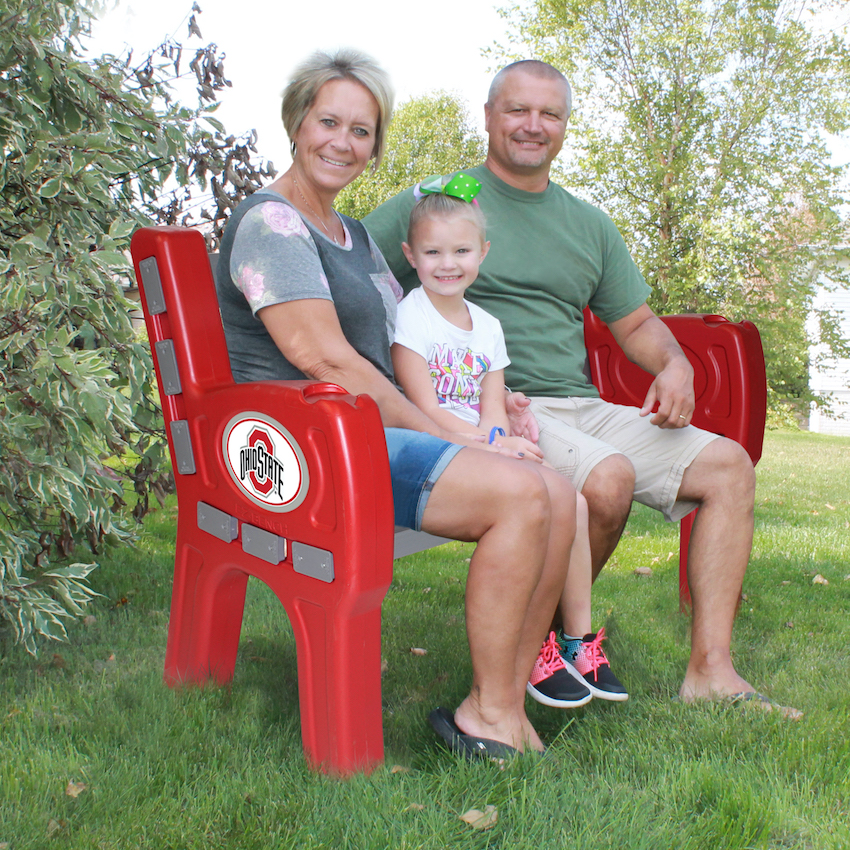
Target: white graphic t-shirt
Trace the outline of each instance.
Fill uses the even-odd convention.
[[[417,287],[399,304],[394,341],[419,354],[426,360],[440,407],[447,409],[475,426],[479,425],[481,382],[488,371],[504,369],[509,363],[500,321],[472,303],[466,302],[473,325],[472,331],[461,329],[444,319],[434,307],[422,287]]]

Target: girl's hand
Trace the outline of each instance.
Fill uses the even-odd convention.
[[[516,455],[535,462],[540,463],[544,463],[544,457],[543,453],[537,445],[520,436],[512,436],[508,437],[496,436],[492,445],[511,450],[516,453]]]

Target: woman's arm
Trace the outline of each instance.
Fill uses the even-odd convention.
[[[427,362],[422,356],[403,345],[394,342],[391,348],[395,377],[404,391],[406,398],[438,425],[450,431],[474,435],[482,435],[483,431],[450,411],[440,407],[429,371]]]
[[[351,346],[342,332],[333,302],[319,299],[303,299],[263,307],[257,313],[277,346],[290,363],[310,378],[338,384],[354,395],[366,393],[377,403],[384,427],[397,427],[429,433],[444,439],[450,438],[446,431],[404,398],[397,388]]]

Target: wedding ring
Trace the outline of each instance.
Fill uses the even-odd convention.
[[[688,418],[685,416],[680,414],[679,417],[679,419],[685,420]]]

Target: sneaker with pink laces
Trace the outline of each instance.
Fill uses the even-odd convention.
[[[561,633],[558,641],[562,658],[568,672],[578,681],[584,684],[594,697],[614,701],[624,701],[629,698],[626,689],[613,673],[601,644],[606,635],[603,627],[596,633],[588,634],[581,638],[573,638]]]
[[[561,657],[560,649],[554,630],[543,645],[533,668],[526,690],[536,701],[552,707],[569,708],[581,706],[592,700],[592,692],[581,680],[576,680],[567,669]]]

